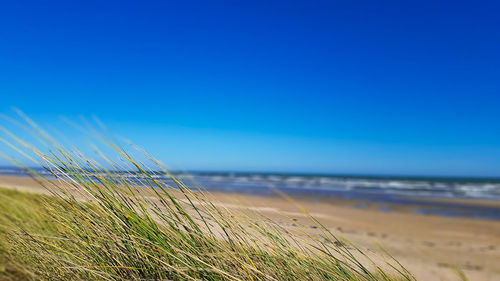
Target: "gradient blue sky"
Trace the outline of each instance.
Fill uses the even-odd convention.
[[[202,170],[213,170],[422,175],[500,176],[500,2],[494,1],[215,1],[3,1],[0,5],[0,113],[12,115],[9,107],[16,106],[41,123],[55,127],[70,138],[79,139],[58,119],[61,115],[71,119],[95,114],[115,132],[142,146],[173,167]]]

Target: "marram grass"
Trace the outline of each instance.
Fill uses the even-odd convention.
[[[0,279],[13,280],[360,280],[415,280],[413,276],[393,258],[379,266],[354,245],[340,239],[311,216],[322,232],[314,235],[303,232],[292,232],[260,214],[246,210],[240,212],[224,208],[212,201],[206,193],[193,191],[172,175],[173,187],[159,180],[157,173],[169,174],[148,154],[143,154],[155,168],[148,167],[115,143],[106,141],[118,155],[115,161],[101,153],[105,163],[99,163],[84,156],[75,149],[66,149],[30,120],[26,119],[32,131],[48,145],[43,152],[3,128],[2,142],[43,167],[53,175],[49,178],[39,175],[36,170],[31,170],[32,176],[47,189],[50,195],[31,194],[0,189]]]

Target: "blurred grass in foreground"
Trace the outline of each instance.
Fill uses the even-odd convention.
[[[104,164],[88,158],[75,149],[70,150],[62,146],[32,121],[21,114],[30,127],[31,132],[48,144],[43,151],[17,137],[4,128],[2,141],[25,157],[46,168],[52,175],[51,179],[44,178],[34,170],[30,170],[34,178],[47,189],[51,196],[30,194],[0,189],[0,263],[0,276],[13,279],[72,280],[414,280],[413,276],[392,258],[379,266],[354,245],[341,240],[310,216],[321,230],[321,234],[311,235],[305,232],[291,232],[273,221],[254,211],[235,212],[218,206],[203,192],[194,192],[181,182],[171,176],[175,186],[169,186],[154,176],[160,171],[169,175],[153,157],[143,154],[155,166],[151,169],[132,156],[119,145],[98,134],[118,155],[117,160],[101,153]],[[113,171],[129,171],[119,173]]]

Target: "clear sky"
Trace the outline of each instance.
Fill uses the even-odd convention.
[[[61,115],[75,120],[80,116],[96,115],[116,133],[142,146],[173,167],[202,170],[216,170],[425,175],[500,176],[500,1],[350,1],[346,0],[306,1],[39,1],[1,1],[0,10],[0,113],[12,115],[9,107],[16,106],[42,124],[54,125],[62,133],[69,132],[57,118]],[[69,138],[80,138],[74,132]]]

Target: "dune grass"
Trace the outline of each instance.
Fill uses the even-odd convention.
[[[3,129],[4,134],[9,137],[0,139],[22,155],[31,159],[51,173],[50,179],[31,169],[31,174],[51,195],[36,195],[0,189],[0,260],[3,264],[0,273],[4,278],[32,280],[415,280],[396,260],[386,261],[379,266],[354,245],[342,240],[310,215],[311,220],[316,223],[322,234],[311,235],[304,231],[291,232],[277,223],[256,212],[248,210],[238,212],[220,207],[203,192],[194,191],[170,174],[148,153],[143,154],[154,168],[149,167],[135,158],[115,142],[105,141],[118,154],[117,161],[101,152],[103,163],[90,159],[74,149],[66,149],[31,121],[26,119],[33,131],[49,145],[45,153]],[[170,176],[169,183],[159,180],[158,173]]]

